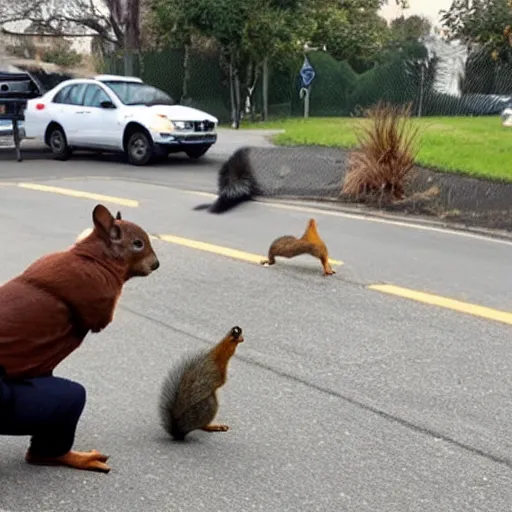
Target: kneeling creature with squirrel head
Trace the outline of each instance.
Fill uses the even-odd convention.
[[[106,464],[108,457],[94,450],[90,452],[72,452],[76,427],[86,402],[86,391],[79,383],[53,376],[54,370],[62,361],[79,347],[89,332],[97,333],[106,328],[112,321],[124,284],[134,277],[148,276],[160,267],[159,261],[152,247],[148,234],[138,225],[122,219],[119,211],[115,219],[105,206],[98,204],[92,212],[93,227],[68,249],[43,256],[31,264],[22,273],[0,286],[0,435],[30,435],[32,440],[25,460],[32,464],[69,466],[80,469],[108,472],[110,468]]]

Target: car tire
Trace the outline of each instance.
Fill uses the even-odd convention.
[[[55,159],[60,161],[64,161],[68,160],[71,156],[72,150],[68,145],[66,136],[63,129],[61,127],[55,126],[51,130],[48,136],[48,144],[52,152]]]
[[[189,158],[194,159],[198,159],[204,155],[209,149],[211,145],[206,145],[208,146],[200,146],[187,149],[185,152]]]
[[[128,161],[131,165],[140,166],[146,165],[153,159],[154,153],[153,143],[148,134],[142,131],[136,131],[130,135],[126,147],[126,154]]]

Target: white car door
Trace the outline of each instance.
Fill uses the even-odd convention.
[[[87,83],[78,83],[69,85],[61,89],[55,96],[52,101],[51,112],[53,120],[57,121],[63,128],[69,145],[79,145],[81,125],[83,121],[84,110],[82,105],[82,101]]]
[[[83,108],[84,112],[83,121],[81,128],[81,137],[90,147],[108,149],[122,149],[122,128],[118,118],[118,110],[107,93],[98,85],[94,84],[88,84],[83,100]],[[103,102],[108,102],[109,107]]]

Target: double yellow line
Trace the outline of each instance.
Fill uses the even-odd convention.
[[[389,284],[372,284],[367,286],[367,289],[404,298],[426,304],[444,308],[478,317],[496,321],[510,325],[512,325],[512,313],[498,310],[453,299],[410,289]],[[204,251],[230,258],[256,264],[259,264],[264,257],[260,255],[246,252],[226,247],[167,234],[168,235],[154,235],[154,237],[162,241],[187,247],[192,249]],[[343,265],[342,261],[329,259],[332,265]]]
[[[167,234],[153,236],[165,242],[179,245],[194,249],[217,254],[226,257],[252,263],[259,264],[265,257],[265,256],[217,245]],[[344,262],[334,259],[329,259],[330,265],[342,265]]]
[[[247,262],[259,264],[264,256],[241,251],[238,250],[172,235],[153,235],[157,238],[168,243],[172,243],[194,249],[213,253]],[[32,183],[16,183],[17,187],[30,190],[53,193],[72,197],[90,199],[97,201],[135,208],[140,206],[137,200],[94,193],[65,188]],[[343,265],[341,261],[330,259],[331,265]],[[86,230],[79,236],[83,236],[87,230]]]
[[[122,206],[135,208],[139,206],[139,202],[135,200],[112,196],[64,188],[32,183],[22,183],[16,183],[16,187],[42,192],[46,192],[79,198],[91,199],[96,201],[114,204]]]
[[[510,325],[512,325],[512,313],[498,310],[457,300],[423,292],[392,285],[390,284],[376,284],[367,286],[368,289],[379,292],[389,294],[427,304],[448,309],[455,311],[490,320],[496,321]]]
[[[366,287],[370,290],[392,295],[422,303],[455,311],[473,316],[495,321],[512,326],[512,313],[498,310],[453,299],[389,284],[373,284]],[[218,245],[168,234],[152,235],[161,241],[211,253],[234,259],[259,265],[264,256]],[[43,192],[47,192],[74,197],[90,199],[122,206],[135,208],[139,206],[139,202],[135,200],[87,192],[64,188],[32,183],[18,183],[12,184],[20,188]],[[343,261],[330,259],[331,265],[343,265]]]

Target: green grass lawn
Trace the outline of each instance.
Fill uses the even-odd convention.
[[[420,126],[419,137],[420,149],[417,159],[418,165],[453,172],[457,172],[490,179],[512,181],[512,128],[502,128],[500,118],[496,117],[466,117],[426,118],[414,119]],[[319,118],[299,119],[295,118],[265,123],[250,124],[244,123],[243,128],[285,129],[285,133],[279,134],[273,137],[274,143],[280,145],[315,145],[327,147],[341,147],[348,148],[356,146],[356,136],[353,129],[366,120],[351,118]]]

